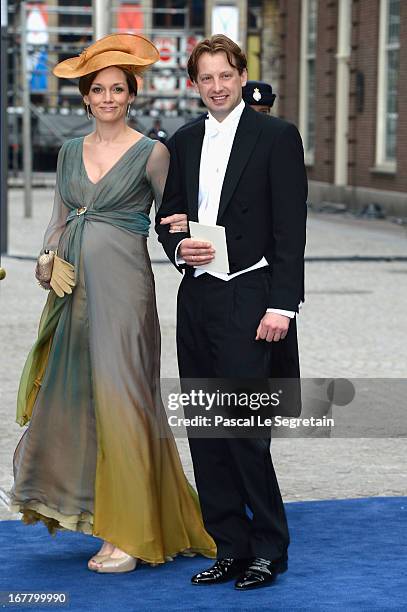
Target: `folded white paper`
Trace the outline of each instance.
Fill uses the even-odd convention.
[[[211,271],[219,273],[229,273],[229,264],[226,239],[225,228],[222,226],[212,226],[190,221],[189,224],[191,238],[198,240],[210,242],[215,250],[215,255],[213,261],[203,266],[195,266],[199,270]]]

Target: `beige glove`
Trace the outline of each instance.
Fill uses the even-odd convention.
[[[55,253],[50,283],[50,287],[54,290],[58,297],[62,297],[66,294],[72,294],[72,288],[75,287],[75,269],[73,265],[66,261],[60,258]]]

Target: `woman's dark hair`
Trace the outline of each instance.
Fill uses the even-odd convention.
[[[136,76],[133,70],[128,67],[124,65],[115,66],[122,70],[125,75],[130,95],[131,94],[137,95],[138,88]],[[102,70],[99,70],[80,77],[78,86],[80,92],[82,96],[88,95],[92,84],[95,79],[97,75]],[[86,111],[86,105],[84,101],[82,101],[82,104]],[[90,114],[92,114],[90,107],[89,109]]]
[[[207,53],[212,55],[217,53],[224,52],[230,65],[238,70],[239,74],[242,74],[245,69],[247,69],[247,60],[245,55],[237,44],[226,36],[222,34],[218,34],[202,41],[195,46],[188,61],[187,69],[191,81],[196,83],[198,75],[198,61],[202,54]]]

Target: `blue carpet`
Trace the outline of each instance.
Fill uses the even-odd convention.
[[[209,587],[197,587],[189,583],[190,576],[209,564],[204,558],[177,558],[174,562],[155,568],[144,566],[135,572],[121,575],[99,575],[86,570],[87,559],[96,551],[98,542],[94,538],[65,532],[51,538],[43,526],[26,526],[18,521],[0,521],[0,591],[69,592],[70,604],[57,609],[81,611],[136,611],[140,612],[199,611],[303,610],[322,611],[335,610],[346,611],[407,610],[407,497],[298,502],[286,504],[292,542],[289,551],[289,571],[280,577],[271,588],[243,593],[235,592],[232,583]],[[24,606],[19,609],[51,610],[43,606]]]

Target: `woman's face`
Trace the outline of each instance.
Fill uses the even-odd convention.
[[[124,120],[127,110],[128,105],[134,101],[134,94],[130,94],[125,74],[119,67],[109,67],[100,71],[95,77],[88,94],[84,96],[84,102],[90,105],[92,113],[96,119],[105,122],[115,122],[119,120]]]

